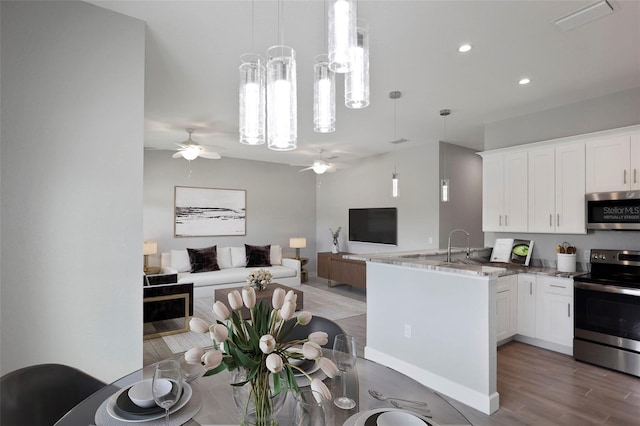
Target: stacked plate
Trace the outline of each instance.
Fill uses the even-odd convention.
[[[289,363],[297,367],[293,369],[298,387],[305,387],[310,385],[310,381],[306,375],[310,376],[312,379],[317,378],[320,380],[324,380],[327,376],[320,370],[319,363],[313,360],[309,360],[302,358],[304,359],[289,359]],[[291,352],[302,352],[301,348],[295,347],[288,349]],[[303,373],[296,368],[298,368],[305,372]]]
[[[122,389],[108,399],[100,408],[96,414],[96,418],[104,407],[110,417],[120,422],[145,422],[163,418],[165,415],[165,410],[156,405],[146,408],[141,407],[135,404],[129,396],[129,390],[135,385]],[[182,394],[179,400],[169,411],[170,416],[187,405],[192,398],[192,387],[187,383],[183,383],[183,389]],[[191,416],[196,414],[192,412]]]
[[[438,426],[438,424],[429,419],[412,412],[404,410],[392,408],[378,408],[357,413],[347,419],[342,426],[396,426],[400,425],[405,426]]]

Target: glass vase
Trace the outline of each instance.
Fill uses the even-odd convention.
[[[237,410],[242,419],[241,425],[252,426],[273,426],[278,424],[277,417],[283,406],[287,395],[287,390],[284,377],[282,381],[283,386],[278,393],[275,393],[273,386],[273,380],[269,371],[265,369],[257,374],[253,379],[240,386],[232,386],[233,400]],[[243,369],[239,369],[232,372],[231,384],[242,383],[247,380],[247,370]]]

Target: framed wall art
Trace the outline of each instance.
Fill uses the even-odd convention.
[[[176,237],[219,236],[225,236],[246,235],[246,190],[175,186],[174,203],[174,233]]]

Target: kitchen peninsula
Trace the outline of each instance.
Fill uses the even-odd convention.
[[[499,406],[496,379],[497,362],[496,355],[496,305],[497,279],[507,269],[475,263],[470,259],[460,259],[447,263],[442,257],[442,251],[361,255],[351,255],[350,258],[367,261],[367,341],[365,357],[401,372],[431,388],[487,414],[495,412]]]

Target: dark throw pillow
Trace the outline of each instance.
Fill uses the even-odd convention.
[[[246,267],[268,267],[272,266],[270,258],[270,245],[261,246],[257,246],[249,245],[245,244],[246,258]]]
[[[187,248],[191,267],[191,272],[193,273],[211,271],[216,271],[220,270],[217,260],[217,250],[216,246],[200,249],[195,249]]]

